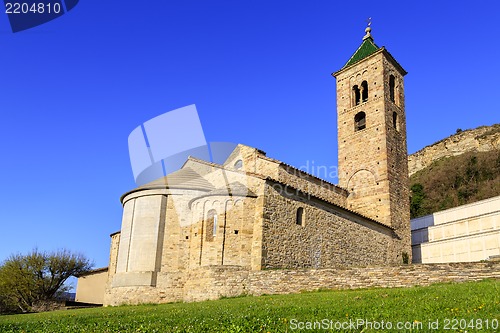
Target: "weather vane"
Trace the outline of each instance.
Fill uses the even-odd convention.
[[[365,35],[363,38],[363,40],[370,39],[372,39],[371,32],[371,25],[372,21],[370,16],[367,20],[367,27],[365,29],[366,34]]]

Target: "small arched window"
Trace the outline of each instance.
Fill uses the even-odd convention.
[[[362,101],[363,102],[367,102],[368,100],[368,85],[367,81],[363,81],[361,85]]]
[[[398,132],[399,131],[398,116],[396,112],[393,112],[393,116],[392,118],[394,130],[395,128]]]
[[[296,224],[302,226],[304,225],[304,209],[301,207],[300,206],[297,210],[296,215]]]
[[[395,77],[392,75],[390,75],[389,80],[389,84],[390,100],[393,102],[395,102]]]
[[[238,170],[242,168],[243,164],[242,160],[240,159],[236,161],[234,165],[234,168]]]
[[[362,130],[366,128],[366,116],[365,112],[361,111],[362,112],[357,113],[354,118],[355,131],[357,131]]]
[[[217,215],[216,211],[212,209],[208,212],[207,216],[206,231],[206,238],[205,236],[206,241],[213,241],[217,233]]]
[[[361,92],[358,86],[359,85],[355,85],[354,87],[353,85],[353,107],[354,105],[358,105],[360,104],[361,96]]]

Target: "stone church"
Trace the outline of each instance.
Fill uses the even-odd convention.
[[[151,303],[207,299],[227,295],[217,289],[244,284],[249,272],[296,268],[311,269],[376,265],[398,265],[411,260],[408,175],[405,109],[403,77],[407,73],[386,49],[375,44],[368,26],[361,45],[341,69],[332,74],[337,79],[338,156],[339,184],[335,185],[268,156],[261,150],[239,144],[222,165],[190,157],[178,171],[127,192],[121,197],[123,216],[121,231],[111,235],[110,263],[106,276],[103,304],[110,305],[129,303]],[[231,276],[231,284],[224,279]]]

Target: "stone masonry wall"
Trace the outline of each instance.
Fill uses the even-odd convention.
[[[403,77],[389,61],[384,60],[384,83],[386,118],[385,122],[387,165],[387,177],[389,184],[389,194],[391,225],[394,229],[400,241],[394,243],[394,252],[403,257],[405,254],[408,258],[408,262],[411,262],[411,241],[409,196],[409,181],[407,159],[407,145],[406,124],[404,82]],[[389,82],[391,76],[395,77],[395,98],[393,102],[390,97],[390,86]]]
[[[218,299],[221,297],[234,297],[246,294],[248,279],[250,271],[239,266],[210,266],[198,268],[189,272],[189,277],[185,285],[184,292],[184,301],[190,302],[194,301],[211,300]]]
[[[262,244],[263,268],[316,268],[346,266],[378,265],[396,265],[401,263],[392,249],[395,240],[391,229],[345,211],[321,200],[307,197],[282,184],[270,182],[266,188],[264,214],[263,239]],[[295,222],[298,208],[303,208],[303,222],[301,226]]]
[[[115,275],[118,258],[118,252],[121,234],[120,232],[116,232],[110,235],[111,239],[110,252],[110,257],[108,269],[108,276],[107,281],[105,286],[104,299],[104,304],[111,304],[112,297],[111,292],[111,284]]]
[[[207,196],[193,201],[192,208],[195,221],[189,228],[189,246],[190,256],[186,260],[190,263],[186,267],[192,269],[200,266],[217,265],[236,265],[250,267],[251,263],[253,232],[254,221],[252,217],[255,215],[255,198],[238,196]],[[207,217],[209,211],[215,211],[217,216],[216,232],[213,236],[213,222],[209,226]]]

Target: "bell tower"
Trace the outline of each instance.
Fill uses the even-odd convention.
[[[374,43],[369,22],[361,45],[343,67],[333,74],[337,81],[338,149],[339,185],[348,190],[347,207],[352,210],[393,228],[395,233],[394,252],[398,258],[394,261],[401,263],[401,257],[407,256],[411,263],[411,252],[409,200],[405,105],[403,78],[407,73],[388,51],[383,47],[379,47]]]

